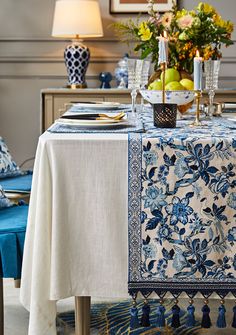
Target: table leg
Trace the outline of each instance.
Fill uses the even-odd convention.
[[[85,297],[75,297],[75,335],[90,335],[90,313],[91,297],[87,296]]]
[[[0,278],[0,335],[4,335],[4,304],[3,287],[3,278]]]
[[[15,288],[20,288],[21,283],[21,279],[14,279],[14,282]]]

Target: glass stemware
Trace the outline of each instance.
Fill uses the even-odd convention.
[[[220,66],[220,60],[206,60],[208,61],[204,61],[204,65],[205,85],[205,89],[208,90],[209,102],[209,104],[207,112],[207,117],[210,118],[212,117],[214,110],[214,105],[213,103],[215,94],[215,90],[218,89],[218,82]]]
[[[142,75],[143,65],[144,61],[139,59],[128,59],[127,64],[128,62],[128,88],[131,89],[132,109],[132,116],[134,119],[136,112],[136,100],[138,89],[140,89],[142,80]]]
[[[148,82],[149,76],[149,71],[151,62],[148,60],[144,60],[143,63],[142,74],[141,78],[140,89],[145,89],[146,86]],[[142,96],[141,98],[141,113],[143,110],[144,104],[144,100]]]

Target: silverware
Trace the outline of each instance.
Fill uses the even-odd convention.
[[[87,120],[95,120],[108,119],[115,120],[117,121],[122,119],[127,114],[124,112],[120,112],[120,113],[114,116],[110,116],[106,114],[102,113],[84,114],[78,114],[72,115],[74,114],[69,115],[65,115],[61,116],[61,118],[66,119],[70,119]]]
[[[93,104],[91,105],[98,104],[102,104],[105,102],[101,101],[72,101],[69,103],[74,104],[79,104],[77,105],[82,104]]]

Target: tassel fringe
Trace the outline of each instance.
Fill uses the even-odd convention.
[[[172,308],[172,314],[173,314],[172,316],[171,327],[176,328],[180,327],[180,309],[178,305],[176,304],[178,304],[178,300],[175,300],[175,304]]]
[[[202,309],[203,314],[201,323],[201,327],[204,328],[210,328],[212,324],[211,323],[210,314],[209,316],[210,312],[210,309],[208,305],[208,300],[205,300],[204,302],[205,304]]]
[[[150,305],[149,305],[147,300],[144,301],[144,306],[142,308],[142,314],[143,312],[141,319],[141,326],[145,327],[149,327],[150,325],[150,321],[149,316],[150,318]]]
[[[232,327],[235,328],[236,328],[236,304],[233,308],[233,316]]]
[[[226,328],[226,320],[225,316],[226,310],[224,304],[224,300],[221,300],[221,305],[220,305],[218,310],[219,310],[218,318],[217,320],[217,324],[216,324],[218,328]]]
[[[187,315],[186,326],[189,327],[194,327],[196,322],[195,319],[195,314],[194,316],[195,308],[193,305],[193,301],[192,298],[189,302],[189,306],[187,308]]]
[[[133,299],[133,305],[130,310],[130,316],[131,314],[130,323],[130,330],[135,329],[140,327],[138,316],[138,310],[136,306],[137,304],[136,305],[136,301],[137,300]]]
[[[163,307],[163,303],[164,303],[162,299],[160,300],[160,304],[157,308],[157,312],[156,310],[157,313],[156,326],[160,328],[163,327],[165,327],[166,323],[165,316],[165,312],[166,310],[164,306]]]
[[[142,314],[140,322],[138,316],[139,312],[137,307],[136,298],[135,296],[133,299],[133,304],[130,310],[130,330],[136,329],[140,327],[150,327],[150,316],[151,308],[146,298],[144,304],[142,308]],[[160,299],[159,304],[156,310],[156,322],[155,326],[158,328],[162,328],[166,326],[166,319],[165,314],[166,310],[163,299]],[[212,324],[210,316],[210,308],[208,305],[208,300],[206,299],[202,308],[202,313],[201,328],[211,328]],[[193,304],[195,302],[190,298],[189,303],[187,308],[186,325],[187,328],[195,327],[196,323],[195,316],[195,308]],[[226,310],[223,298],[220,302],[220,305],[218,309],[218,316],[216,324],[218,328],[227,328],[226,319]],[[178,305],[178,300],[176,299],[172,308],[171,328],[177,328],[181,326],[180,321],[180,308]],[[233,318],[231,326],[236,329],[236,300],[233,309]]]

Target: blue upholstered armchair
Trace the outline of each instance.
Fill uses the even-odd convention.
[[[16,204],[7,198],[0,184],[0,334],[4,334],[4,307],[3,298],[3,278],[13,278],[18,281],[21,277],[21,270],[23,255],[23,251],[25,235],[28,213],[28,205],[24,204],[20,206]]]
[[[31,189],[32,175],[32,171],[22,171],[15,162],[10,154],[5,142],[0,136],[0,334],[4,334],[4,325],[3,278],[15,278],[15,287],[19,287],[19,281],[21,277],[21,270],[25,235],[28,212],[28,205],[24,202],[28,202]]]

